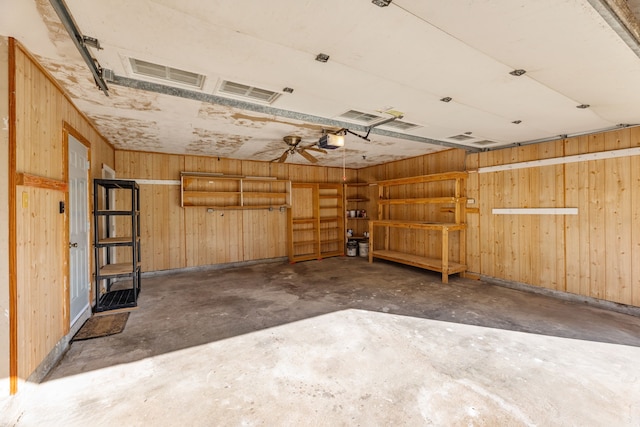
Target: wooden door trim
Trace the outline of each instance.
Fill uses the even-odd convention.
[[[17,187],[16,172],[17,163],[16,130],[16,42],[14,38],[8,37],[8,96],[9,100],[8,123],[9,173],[8,179],[9,223],[8,247],[9,257],[9,374],[10,378],[9,391],[12,395],[17,393],[18,385],[18,347],[17,284],[17,241],[16,194]]]

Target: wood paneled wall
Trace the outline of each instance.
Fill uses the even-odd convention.
[[[68,224],[67,215],[58,213],[58,204],[66,198],[66,191],[17,184],[15,177],[19,174],[33,174],[46,180],[67,183],[67,143],[63,129],[71,130],[90,143],[91,177],[100,177],[102,163],[114,167],[114,150],[99,134],[86,117],[74,106],[65,92],[22,46],[10,39],[9,56],[13,55],[15,67],[9,70],[15,86],[13,110],[15,122],[10,124],[14,132],[9,142],[13,151],[10,170],[13,184],[11,190],[15,242],[11,242],[14,259],[9,281],[18,294],[12,309],[16,330],[14,334],[12,383],[28,378],[69,329],[68,296]]]
[[[211,157],[174,155],[125,151],[116,151],[115,158],[117,177],[123,179],[166,181],[141,185],[141,224],[142,268],[145,272],[283,257],[287,256],[287,233],[286,212],[263,210],[219,210],[209,213],[205,207],[180,208],[180,185],[170,182],[180,180],[180,171],[218,173],[253,176],[271,176],[296,182],[342,182],[343,172],[342,168],[335,168],[248,161]],[[346,170],[347,178],[356,181],[356,170]]]
[[[522,169],[473,174],[468,184],[468,195],[479,200],[480,214],[477,234],[469,237],[468,256],[470,269],[481,274],[498,278],[640,307],[640,191],[640,156],[586,161]],[[640,146],[640,128],[636,127],[604,133],[483,153],[469,155],[467,161],[468,169],[534,160],[621,149]],[[578,208],[578,215],[493,215],[492,208],[573,207]]]

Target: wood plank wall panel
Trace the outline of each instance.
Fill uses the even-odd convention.
[[[307,166],[303,165],[291,164],[289,167],[289,171],[288,178],[293,182],[316,183],[327,182],[327,173],[326,168],[317,167],[311,168]]]
[[[564,227],[564,216],[514,215],[493,215],[491,209],[496,208],[541,207],[564,207],[563,178],[563,166],[547,166],[545,167],[479,174],[480,196],[480,238],[482,243],[480,251],[481,261],[481,273],[509,280],[520,281],[557,290],[564,290],[564,240],[558,240],[558,235],[562,235]],[[562,142],[555,142],[481,153],[481,166],[507,164],[536,159],[562,156]]]
[[[68,248],[59,236],[63,234],[65,225],[64,216],[58,213],[58,202],[64,199],[64,192],[19,186],[16,191],[18,203],[18,232],[19,238],[17,251],[17,269],[19,282],[17,307],[19,315],[18,332],[19,377],[24,379],[28,377],[56,344],[68,326],[65,306],[66,278],[66,264],[53,262]]]
[[[242,260],[246,261],[282,257],[287,256],[287,211],[247,210],[241,212],[242,222],[241,234]],[[245,161],[241,164],[243,176],[272,176],[272,167],[275,163],[267,162]]]
[[[351,169],[334,168],[327,168],[326,182],[337,183],[352,182],[356,182],[358,178],[358,174],[357,170]]]
[[[635,306],[640,305],[640,268],[637,261],[640,253],[640,155],[622,158],[606,159],[480,174],[478,183],[468,182],[477,187],[479,195],[480,221],[479,242],[468,244],[469,258],[473,260],[474,252],[479,252],[480,274]],[[477,154],[479,167],[635,147],[640,146],[640,131],[637,127],[539,144]],[[545,215],[492,215],[491,209],[501,207],[577,207],[579,212],[577,216]]]
[[[578,261],[573,257],[567,257],[568,270],[580,271],[578,284],[572,286],[572,290],[578,290],[582,294],[619,302],[638,305],[637,295],[640,291],[638,272],[634,266],[638,254],[637,249],[640,244],[640,238],[634,218],[640,196],[636,170],[640,167],[640,159],[636,156],[627,158],[600,160],[583,163],[577,170],[580,174],[580,183],[585,183],[575,198],[585,214],[580,221],[578,231],[568,234],[567,238],[576,241],[575,235],[578,234],[580,249],[578,253],[580,266],[575,265]],[[582,138],[589,151],[597,150],[626,148],[640,145],[640,136],[637,128]],[[595,245],[589,242],[600,242]]]
[[[243,212],[242,234],[243,240],[242,244],[244,261],[283,257],[287,256],[287,215],[286,210],[281,212],[278,210],[271,211],[265,210],[250,210]]]
[[[628,283],[631,288],[631,304],[635,306],[640,306],[640,261],[640,230],[640,158],[636,157],[630,159],[631,177],[631,211],[630,215],[631,225],[631,257],[632,263],[631,277]],[[640,145],[640,128],[633,128],[630,132],[629,146]]]
[[[142,265],[143,271],[153,271],[282,257],[287,255],[287,227],[286,212],[262,210],[219,210],[209,213],[206,208],[180,208],[180,188],[176,185],[141,184],[141,208]],[[179,180],[181,171],[220,173],[232,175],[268,176],[300,182],[342,182],[343,172],[341,168],[327,168],[312,166],[237,160],[213,157],[172,155],[139,152],[117,151],[115,157],[117,177],[124,179]],[[357,171],[346,169],[346,175],[356,180]]]
[[[565,219],[566,275],[566,292],[582,295],[590,295],[590,279],[589,256],[590,252],[589,233],[580,231],[590,229],[589,221],[590,215],[588,205],[585,209],[581,209],[578,216],[569,216]],[[565,199],[566,206],[585,208],[584,201],[589,201],[589,172],[590,162],[582,162],[565,165],[565,184],[566,188]],[[581,136],[572,140],[565,140],[565,155],[569,156],[588,153],[591,136]]]
[[[184,227],[184,210],[179,206],[180,200],[180,186],[175,184],[170,185],[160,184],[140,184],[141,222],[141,243],[142,271],[155,271],[159,269],[181,268],[185,265],[186,249]],[[117,151],[116,156],[116,162],[119,167],[115,172],[118,179],[136,179],[178,181],[180,172],[184,169],[184,157],[164,154],[122,151]],[[128,250],[124,249],[117,252],[118,260],[128,260]],[[124,224],[125,219],[119,219],[115,229],[127,229],[128,225]]]
[[[606,272],[605,299],[613,301],[632,301],[632,295],[630,283],[632,259],[630,257],[632,244],[631,237],[632,233],[629,231],[632,203],[631,188],[631,157],[605,160],[605,221],[609,229],[605,238],[607,272]],[[605,136],[605,150],[613,150],[629,147],[629,142],[630,135],[628,131],[609,132]]]
[[[605,160],[597,160],[588,163],[589,179],[588,184],[589,198],[589,202],[586,206],[581,203],[580,207],[589,211],[589,224],[590,232],[588,236],[588,245],[590,249],[589,260],[588,264],[590,271],[590,296],[597,298],[603,299],[605,294],[604,292],[606,276],[606,252],[603,243],[606,238],[605,205],[604,207]],[[590,137],[589,146],[589,152],[599,152],[604,150],[604,135],[600,134]],[[584,264],[580,268],[587,268]],[[585,231],[580,230],[581,233]]]
[[[60,133],[54,133],[61,125],[55,126],[56,105],[54,93],[55,89],[50,83],[48,79],[30,59],[27,55],[16,55],[16,71],[18,76],[25,77],[17,80],[16,112],[17,128],[23,132],[17,136],[21,141],[21,149],[17,153],[16,170],[57,179],[64,179],[64,163],[58,161],[63,156]],[[39,99],[38,103],[31,104],[32,99]]]
[[[467,212],[466,215],[467,228],[466,235],[467,240],[466,244],[467,250],[467,271],[473,273],[477,273],[481,271],[480,264],[480,216],[479,212]],[[479,156],[475,152],[467,155],[465,161],[466,169],[469,173],[467,181],[467,189],[466,193],[467,197],[474,199],[475,203],[466,205],[470,208],[477,209],[479,205],[480,194],[479,193],[479,174],[475,172],[479,166]]]
[[[66,263],[67,243],[67,222],[64,215],[58,214],[58,202],[65,199],[65,192],[19,186],[9,191],[17,196],[15,219],[17,254],[17,270],[16,285],[18,297],[17,306],[18,341],[17,357],[18,375],[20,379],[25,379],[33,372],[55,345],[68,332],[68,267]],[[15,72],[16,91],[15,96],[15,137],[16,173],[25,173],[56,180],[66,181],[66,151],[67,141],[63,139],[63,126],[71,128],[91,144],[90,155],[92,162],[90,173],[91,177],[99,177],[102,163],[114,167],[114,149],[98,132],[89,120],[74,106],[65,92],[22,46],[16,42],[14,51],[16,63]],[[22,193],[26,193],[27,205],[22,204]]]

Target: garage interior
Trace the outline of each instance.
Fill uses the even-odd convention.
[[[640,51],[637,1],[612,0],[451,2],[441,4],[407,1],[310,2],[174,1],[88,3],[77,0],[3,1],[0,22],[0,115],[3,119],[0,190],[0,356],[0,421],[10,425],[103,423],[144,424],[241,424],[636,425],[640,420],[640,367],[640,172]],[[85,341],[70,341],[87,319],[130,312],[123,333]],[[103,277],[117,277],[113,288],[132,286],[124,306],[109,306],[112,282]],[[125,187],[124,196],[98,187],[103,178]],[[122,274],[101,276],[122,263],[133,267]]]

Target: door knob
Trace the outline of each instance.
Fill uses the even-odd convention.
[[[75,248],[78,247],[78,243],[74,243],[76,242],[73,243],[69,243],[69,247],[71,248]]]

